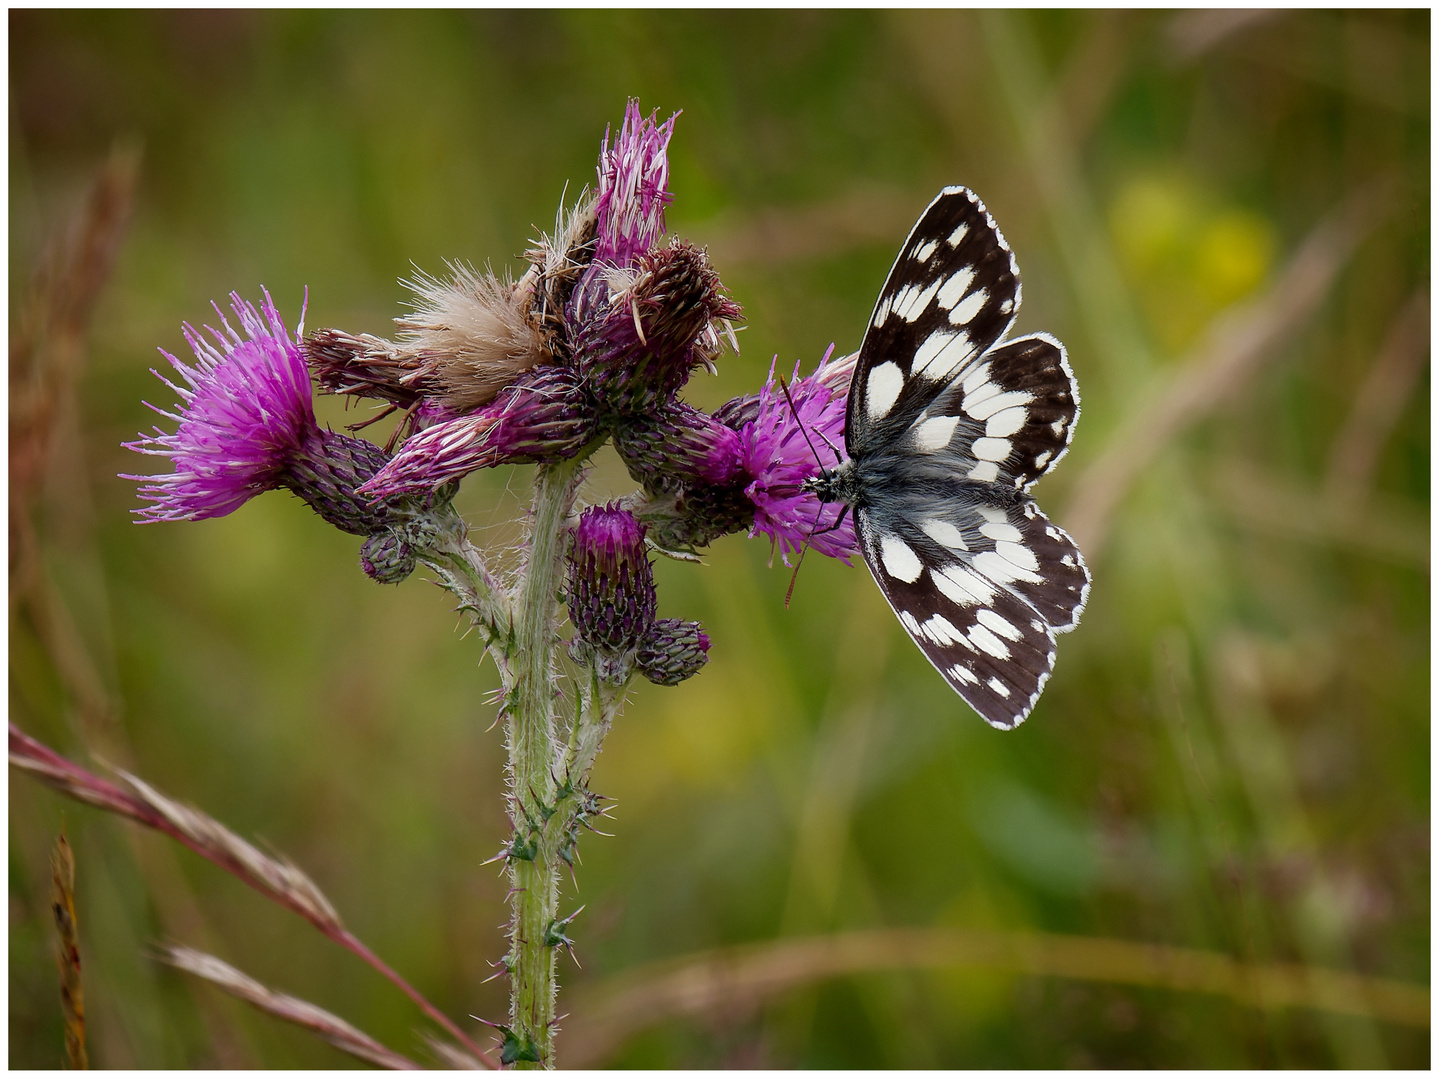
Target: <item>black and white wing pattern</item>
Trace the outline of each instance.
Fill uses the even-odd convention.
[[[1079,410],[1078,390],[1061,344],[1043,333],[1004,341],[1020,306],[1021,288],[1014,256],[983,203],[965,188],[947,188],[928,206],[905,243],[882,290],[861,346],[847,406],[845,495],[853,505],[863,556],[907,632],[954,689],[994,727],[1013,728],[1028,716],[1054,667],[1056,634],[1075,628],[1088,596],[1090,576],[1074,541],[1041,513],[1026,493],[1067,451]]]

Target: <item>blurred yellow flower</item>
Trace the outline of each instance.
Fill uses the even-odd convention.
[[[1269,221],[1249,211],[1230,210],[1215,216],[1205,227],[1199,241],[1196,260],[1197,280],[1216,307],[1223,307],[1248,295],[1263,282],[1272,264],[1275,246],[1275,230]]]
[[[1217,206],[1189,177],[1140,175],[1121,188],[1110,209],[1110,227],[1118,254],[1160,346],[1172,355],[1182,351],[1219,311],[1251,294],[1264,281],[1272,265],[1276,243],[1274,225],[1259,215],[1241,208]]]

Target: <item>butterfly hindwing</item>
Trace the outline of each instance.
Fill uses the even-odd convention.
[[[1057,634],[1074,629],[1087,601],[1090,583],[1089,571],[1072,539],[1044,515],[1032,501],[1025,499],[1007,507],[980,506],[960,513],[972,521],[978,516],[983,522],[965,531],[969,550],[958,554],[962,562],[993,584],[1021,598]]]
[[[995,583],[974,568],[969,559],[929,539],[909,522],[880,521],[862,509],[857,515],[864,555],[880,588],[911,638],[956,692],[993,726],[1010,729],[1024,720],[1034,706],[1053,668],[1055,652],[1054,632],[1021,596]]]
[[[1049,471],[1068,450],[1079,411],[1079,390],[1061,344],[1046,334],[1036,334],[997,345],[969,366],[916,418],[914,442],[919,449],[956,455],[966,478],[981,482],[996,482],[1024,490]],[[946,429],[941,418],[954,416],[962,421],[943,445],[937,445],[937,435]]]
[[[891,441],[953,380],[968,370],[1010,328],[1020,304],[1021,292],[1014,256],[982,202],[966,188],[945,188],[922,215],[903,246],[882,289],[862,343],[847,411],[846,441],[852,458]]]

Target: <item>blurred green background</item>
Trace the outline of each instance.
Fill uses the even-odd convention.
[[[1429,13],[229,12],[10,12],[10,296],[13,336],[34,269],[117,142],[143,147],[134,218],[94,317],[83,376],[59,409],[33,514],[50,617],[11,587],[10,717],[73,759],[95,751],[292,857],[318,880],[357,934],[453,1016],[504,1016],[504,981],[482,983],[503,951],[505,881],[480,863],[503,843],[502,742],[486,695],[498,682],[442,593],[421,579],[379,588],[357,570],[357,543],[276,492],[219,521],[134,528],[135,487],[114,474],[148,467],[118,447],[173,399],[146,370],[227,292],[269,290],[292,323],[309,286],[308,325],[386,334],[406,295],[396,279],[456,258],[507,269],[569,190],[591,181],[601,136],[630,98],[680,117],[672,146],[673,232],[702,241],[748,317],[741,351],[685,391],[705,408],[758,386],[770,364],[854,350],[899,241],[940,186],[964,182],[984,198],[1015,249],[1027,289],[1016,332],[1047,330],[1065,342],[1085,399],[1072,455],[1035,494],[1080,540],[1096,576],[1090,606],[1032,719],[1012,734],[991,730],[952,695],[900,629],[864,570],[807,559],[789,612],[781,605],[789,577],[761,541],[726,537],[700,566],[657,564],[661,614],[703,620],[714,641],[709,667],[676,690],[640,685],[600,759],[594,787],[617,801],[612,838],[586,837],[573,894],[580,968],[562,961],[560,1063],[643,1067],[954,1067],[1429,1066],[1429,1030],[1384,1014],[1248,1009],[1223,996],[963,964],[821,976],[794,969],[774,993],[736,992],[688,1016],[632,1016],[609,1042],[585,1031],[622,973],[715,947],[888,927],[1067,936],[1201,948],[1247,961],[1341,969],[1424,987],[1429,983]],[[404,1053],[419,1054],[420,1015],[397,991],[301,922],[169,841],[79,806],[12,772],[10,787],[10,1065],[53,1068],[63,1056],[46,859],[62,821],[75,848],[92,1060],[99,1067],[349,1067],[348,1057],[150,961],[151,943],[172,938],[216,953],[264,982],[327,1007]],[[470,477],[458,501],[482,543],[503,548],[530,477],[519,467]],[[590,482],[596,500],[628,487],[608,450]]]

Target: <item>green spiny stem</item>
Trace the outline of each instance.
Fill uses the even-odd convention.
[[[509,662],[514,651],[515,617],[504,589],[489,575],[479,554],[463,539],[459,545],[423,550],[417,559],[438,576],[440,584],[455,596],[460,603],[459,609],[468,613],[485,646],[497,664],[506,691],[514,684]]]
[[[530,833],[532,822],[537,826],[538,842],[533,860],[510,860],[512,895],[511,951],[513,964],[510,1026],[522,1042],[529,1040],[539,1049],[540,1062],[515,1061],[517,1068],[553,1065],[553,1029],[556,980],[556,949],[546,942],[547,931],[557,916],[561,821],[554,816],[557,753],[554,719],[556,612],[565,521],[571,512],[583,464],[579,458],[537,468],[529,551],[520,587],[512,668],[515,683],[514,706],[507,716],[507,740],[510,756],[512,821],[518,833]]]
[[[602,682],[592,673],[589,690],[582,701],[566,754],[564,775],[569,786],[579,790],[585,786],[603,740],[623,705],[626,687]]]

